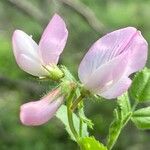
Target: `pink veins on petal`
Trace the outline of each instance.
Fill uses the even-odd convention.
[[[80,64],[78,72],[79,77],[81,81],[88,90],[105,98],[110,99],[115,98],[123,93],[128,89],[131,84],[131,80],[127,77],[131,74],[141,69],[145,66],[147,58],[148,46],[147,42],[146,41],[141,34],[136,28],[132,27],[128,27],[126,28],[120,29],[107,34],[98,40],[92,45],[90,49],[84,57]]]

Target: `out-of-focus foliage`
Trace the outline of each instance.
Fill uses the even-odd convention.
[[[70,140],[62,124],[55,118],[45,125],[38,127],[26,127],[22,125],[19,120],[19,108],[21,104],[26,102],[30,99],[38,99],[45,93],[43,92],[49,90],[53,84],[46,81],[38,81],[34,78],[21,70],[19,68],[16,63],[12,52],[11,39],[12,34],[15,29],[22,29],[27,33],[33,35],[33,38],[38,42],[41,34],[48,21],[54,12],[58,12],[65,20],[69,31],[69,37],[68,42],[63,54],[62,54],[60,63],[62,63],[68,67],[77,77],[77,69],[81,59],[92,43],[102,36],[104,33],[96,31],[91,27],[83,16],[70,6],[60,2],[62,0],[20,0],[20,2],[28,2],[41,11],[44,17],[39,18],[39,15],[34,15],[29,11],[24,11],[24,9],[18,5],[13,4],[12,2],[17,0],[1,0],[0,3],[0,150],[48,150],[46,149],[55,150],[77,150],[76,144]],[[103,24],[108,32],[120,28],[128,26],[133,26],[139,29],[148,42],[150,41],[150,1],[148,0],[79,0],[92,10],[99,21]],[[106,142],[106,135],[108,132],[109,125],[112,120],[114,105],[115,105],[114,101],[105,101],[101,102],[86,100],[86,115],[94,121],[96,131],[90,129],[90,133],[102,142]],[[149,131],[140,132],[131,124],[129,124],[120,136],[118,143],[114,148],[114,150],[144,150],[149,149],[150,145],[149,141],[150,135]],[[147,65],[150,66],[150,60]],[[84,11],[84,8],[80,9]],[[146,106],[148,104],[142,104]]]

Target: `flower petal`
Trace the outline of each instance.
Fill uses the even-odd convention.
[[[117,97],[121,95],[125,92],[127,91],[130,86],[132,82],[129,78],[125,77],[122,77],[119,81],[114,84],[112,84],[114,85],[103,92],[102,93],[98,91],[97,90],[97,94],[107,99],[112,99]]]
[[[42,99],[38,101],[34,102],[30,102],[25,104],[21,106],[20,118],[22,123],[25,125],[30,126],[34,126],[41,125],[45,123],[52,118],[55,114],[55,113],[58,109],[62,103],[64,98],[63,97],[63,96],[60,97],[55,100],[53,99],[57,97],[58,92],[54,91],[53,91],[48,95]]]
[[[12,42],[13,46],[13,50],[16,60],[18,57],[18,55],[23,54],[33,59],[35,59],[39,60],[38,51],[38,45],[34,42],[36,41],[32,40],[31,36],[29,36],[24,32],[20,30],[15,30],[14,34],[13,32]]]
[[[148,45],[146,41],[143,37],[139,31],[137,33],[130,44],[129,45],[128,49],[131,51],[131,54],[129,58],[127,59],[129,59],[129,63],[127,71],[127,75],[133,74],[132,73],[137,71],[141,69],[145,66],[147,60],[148,52]]]
[[[132,39],[136,33],[138,31],[134,28],[132,27],[128,27],[123,29],[117,30],[108,34],[101,38],[92,45],[92,46],[83,59],[80,64],[78,72],[80,80],[83,82],[87,82],[92,73],[94,73],[99,67],[113,59],[115,57],[116,57],[127,50],[126,47]]]
[[[101,92],[105,90],[106,88],[111,86],[123,76],[126,70],[128,63],[128,56],[131,55],[127,52],[126,52],[106,63],[100,67],[93,73],[92,73],[87,82],[85,82],[83,81],[85,87],[89,90],[95,93],[95,91],[99,90],[99,92]]]
[[[44,64],[48,65],[48,64],[52,63],[57,64],[59,56],[62,52],[65,46],[67,40],[68,34],[68,32],[65,23],[61,17],[59,15],[55,14],[44,31],[44,32],[39,43],[39,51]]]
[[[16,58],[18,64],[21,69],[30,74],[34,76],[39,76],[37,77],[46,76],[49,74],[48,71],[47,71],[41,66],[40,62],[37,61],[27,56],[27,55],[22,54],[18,56],[17,59]]]
[[[131,83],[131,81],[128,77],[131,73],[135,72],[143,68],[146,62],[147,58],[148,45],[146,41],[142,36],[139,31],[132,27],[128,27],[128,28],[121,29],[108,34],[100,39],[95,43],[94,44],[89,51],[85,56],[80,64],[78,73],[81,81],[87,89],[94,93],[98,94],[106,98],[114,98],[120,95],[127,90]]]

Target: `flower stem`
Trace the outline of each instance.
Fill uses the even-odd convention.
[[[82,101],[84,97],[81,95],[73,102],[73,103],[71,107],[72,112],[73,111],[77,108],[78,104]]]
[[[119,124],[117,130],[116,129],[115,135],[112,141],[107,144],[108,150],[112,150],[112,149],[116,143],[120,134],[122,130],[128,122],[130,120],[131,116],[132,115],[129,115],[125,123]]]
[[[79,138],[78,137],[77,131],[76,130],[74,126],[73,119],[73,113],[72,115],[73,112],[71,108],[72,102],[72,100],[75,94],[74,90],[73,89],[69,96],[67,102],[67,110],[68,120],[69,126],[71,131],[74,136],[74,137],[76,140],[77,142]]]
[[[108,143],[107,148],[108,146],[108,150],[112,150],[112,149],[114,146],[122,130],[129,121],[131,117],[133,112],[134,112],[135,109],[138,104],[138,102],[135,102],[132,107],[131,112],[130,114],[129,112],[129,114],[125,120],[125,121],[119,124],[118,123],[118,128],[117,129],[114,137],[115,137],[113,141],[109,142]]]
[[[76,140],[78,141],[78,135],[74,127],[73,118],[72,114],[72,110],[69,108],[67,110],[68,114],[67,114],[68,116],[68,120],[71,132],[72,132]]]

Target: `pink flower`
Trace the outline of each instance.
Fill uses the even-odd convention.
[[[40,100],[39,101],[31,102],[25,104],[21,106],[20,119],[23,124],[29,126],[35,126],[40,125],[45,123],[52,118],[55,114],[55,113],[61,105],[63,103],[64,97],[62,96],[60,96],[60,91],[61,90],[57,89],[55,90],[54,90]]]
[[[81,81],[88,90],[105,98],[110,99],[115,98],[118,96],[122,95],[128,89],[132,82],[130,78],[129,79],[129,75],[143,68],[146,63],[147,58],[148,46],[147,42],[146,41],[141,34],[136,28],[131,27],[127,27],[127,28],[117,30],[106,35],[94,43],[81,62],[79,67],[78,74]]]
[[[65,46],[67,40],[68,34],[68,30],[67,32],[66,26],[63,20],[59,15],[55,14],[49,23],[44,31],[38,46],[37,44],[32,38],[32,37],[27,35],[27,34],[20,30],[16,30],[13,34],[12,41],[13,46],[13,50],[16,60],[16,61],[20,67],[22,69],[28,73],[33,75],[36,76],[46,76],[49,74],[45,67],[49,67],[54,64],[56,65],[58,63],[59,57],[63,50]]]

